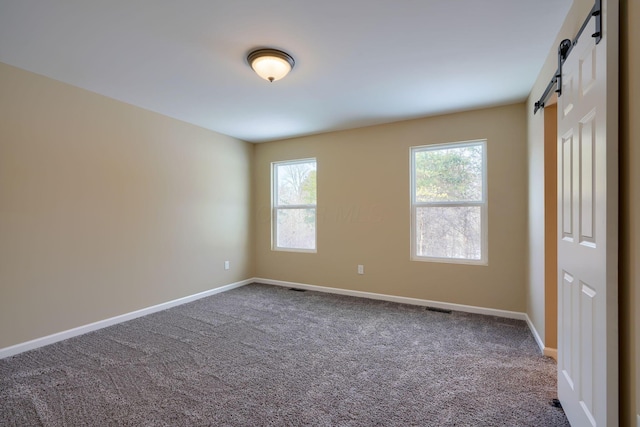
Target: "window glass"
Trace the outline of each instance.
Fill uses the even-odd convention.
[[[272,163],[272,172],[273,192],[272,196],[273,226],[272,249],[277,250],[286,250],[316,252],[316,201],[317,197],[316,182],[317,167],[315,158],[283,162]]]
[[[412,259],[427,261],[460,262],[486,264],[487,257],[486,148],[486,141],[467,142],[417,147],[411,148],[412,218]]]

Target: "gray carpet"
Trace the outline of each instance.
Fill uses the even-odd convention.
[[[99,426],[104,425],[185,426],[189,425],[250,426],[569,426],[563,412],[549,404],[556,395],[555,362],[540,355],[525,322],[456,312],[449,314],[427,311],[422,307],[253,284],[5,359],[0,360],[0,426]]]

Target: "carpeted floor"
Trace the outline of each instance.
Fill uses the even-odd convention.
[[[196,425],[235,426],[569,426],[563,412],[549,403],[556,397],[555,362],[540,355],[525,322],[456,312],[449,314],[428,311],[421,307],[312,292],[298,292],[266,285],[253,284],[5,359],[0,360],[0,426],[95,426],[108,425],[181,426]]]

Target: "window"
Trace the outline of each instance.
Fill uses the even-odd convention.
[[[272,249],[309,252],[316,252],[316,176],[317,168],[315,159],[305,159],[300,160],[272,163]]]
[[[468,142],[412,147],[411,152],[411,176],[412,246],[411,251],[413,260],[467,263],[474,264],[487,264],[487,223],[486,140]]]

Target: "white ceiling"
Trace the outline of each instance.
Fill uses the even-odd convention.
[[[0,61],[157,112],[248,141],[258,142],[521,101],[527,97],[573,0],[138,0],[87,1],[83,0],[0,0]],[[281,81],[270,83],[257,77],[246,63],[246,54],[256,47],[273,47],[287,51],[297,60],[294,70]]]

